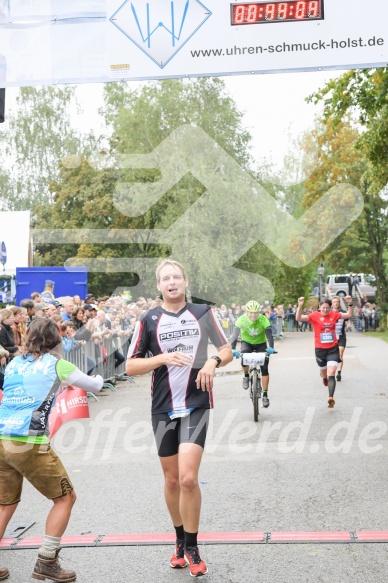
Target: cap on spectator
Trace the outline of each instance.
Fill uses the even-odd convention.
[[[52,300],[51,303],[53,305],[56,307],[62,306],[64,305],[59,302],[60,301],[55,300]]]
[[[43,310],[43,311],[48,309],[48,306],[44,304],[38,303],[35,304],[35,309],[38,310]]]
[[[92,304],[86,303],[83,305],[83,309],[86,310],[97,310],[97,306],[96,306]]]
[[[95,298],[94,294],[90,293],[86,295],[85,298],[86,301],[90,300],[91,298]]]

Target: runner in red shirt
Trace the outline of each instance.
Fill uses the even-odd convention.
[[[316,359],[324,385],[329,389],[328,407],[333,408],[335,404],[334,397],[336,382],[335,377],[336,369],[340,360],[338,340],[336,333],[336,324],[339,319],[347,320],[351,318],[353,314],[352,301],[351,295],[344,298],[348,305],[348,311],[345,313],[331,311],[331,301],[324,299],[318,310],[303,316],[302,311],[305,297],[298,298],[298,308],[296,314],[296,321],[308,322],[312,324],[314,331],[315,351]]]

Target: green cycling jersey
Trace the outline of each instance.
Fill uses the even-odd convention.
[[[270,322],[266,316],[259,314],[258,318],[254,321],[250,320],[250,318],[245,314],[240,316],[235,323],[236,328],[240,329],[241,333],[241,339],[245,342],[251,344],[259,344],[266,343],[267,340],[265,332],[266,329],[271,326]]]

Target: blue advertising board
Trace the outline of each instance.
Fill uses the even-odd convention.
[[[46,296],[58,297],[79,295],[83,300],[87,294],[88,274],[87,267],[79,266],[81,267],[34,267],[16,268],[16,303],[18,306],[23,299],[30,299],[33,292],[45,293]]]

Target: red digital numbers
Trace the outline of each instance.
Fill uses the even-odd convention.
[[[306,16],[306,4],[308,4],[304,1],[298,1],[296,4],[295,18],[300,19],[304,19]]]
[[[256,22],[259,8],[257,4],[252,4],[254,5],[249,5],[248,10],[247,18],[247,22]]]
[[[239,5],[234,7],[234,24],[241,24],[246,22],[245,19],[245,14],[246,10],[244,9],[247,8],[243,5]]]
[[[304,21],[319,20],[323,19],[323,0],[293,0],[289,1],[261,2],[246,4],[231,4],[231,25],[252,24],[271,22]]]
[[[267,5],[266,3],[265,14],[265,19],[268,20],[274,20],[275,18],[276,5],[273,3],[268,3]]]
[[[281,19],[286,19],[288,14],[287,9],[288,11],[288,3],[286,2],[281,2],[278,7],[278,18]]]
[[[310,17],[319,18],[320,14],[320,3],[317,1],[310,1],[308,7],[308,13]]]

